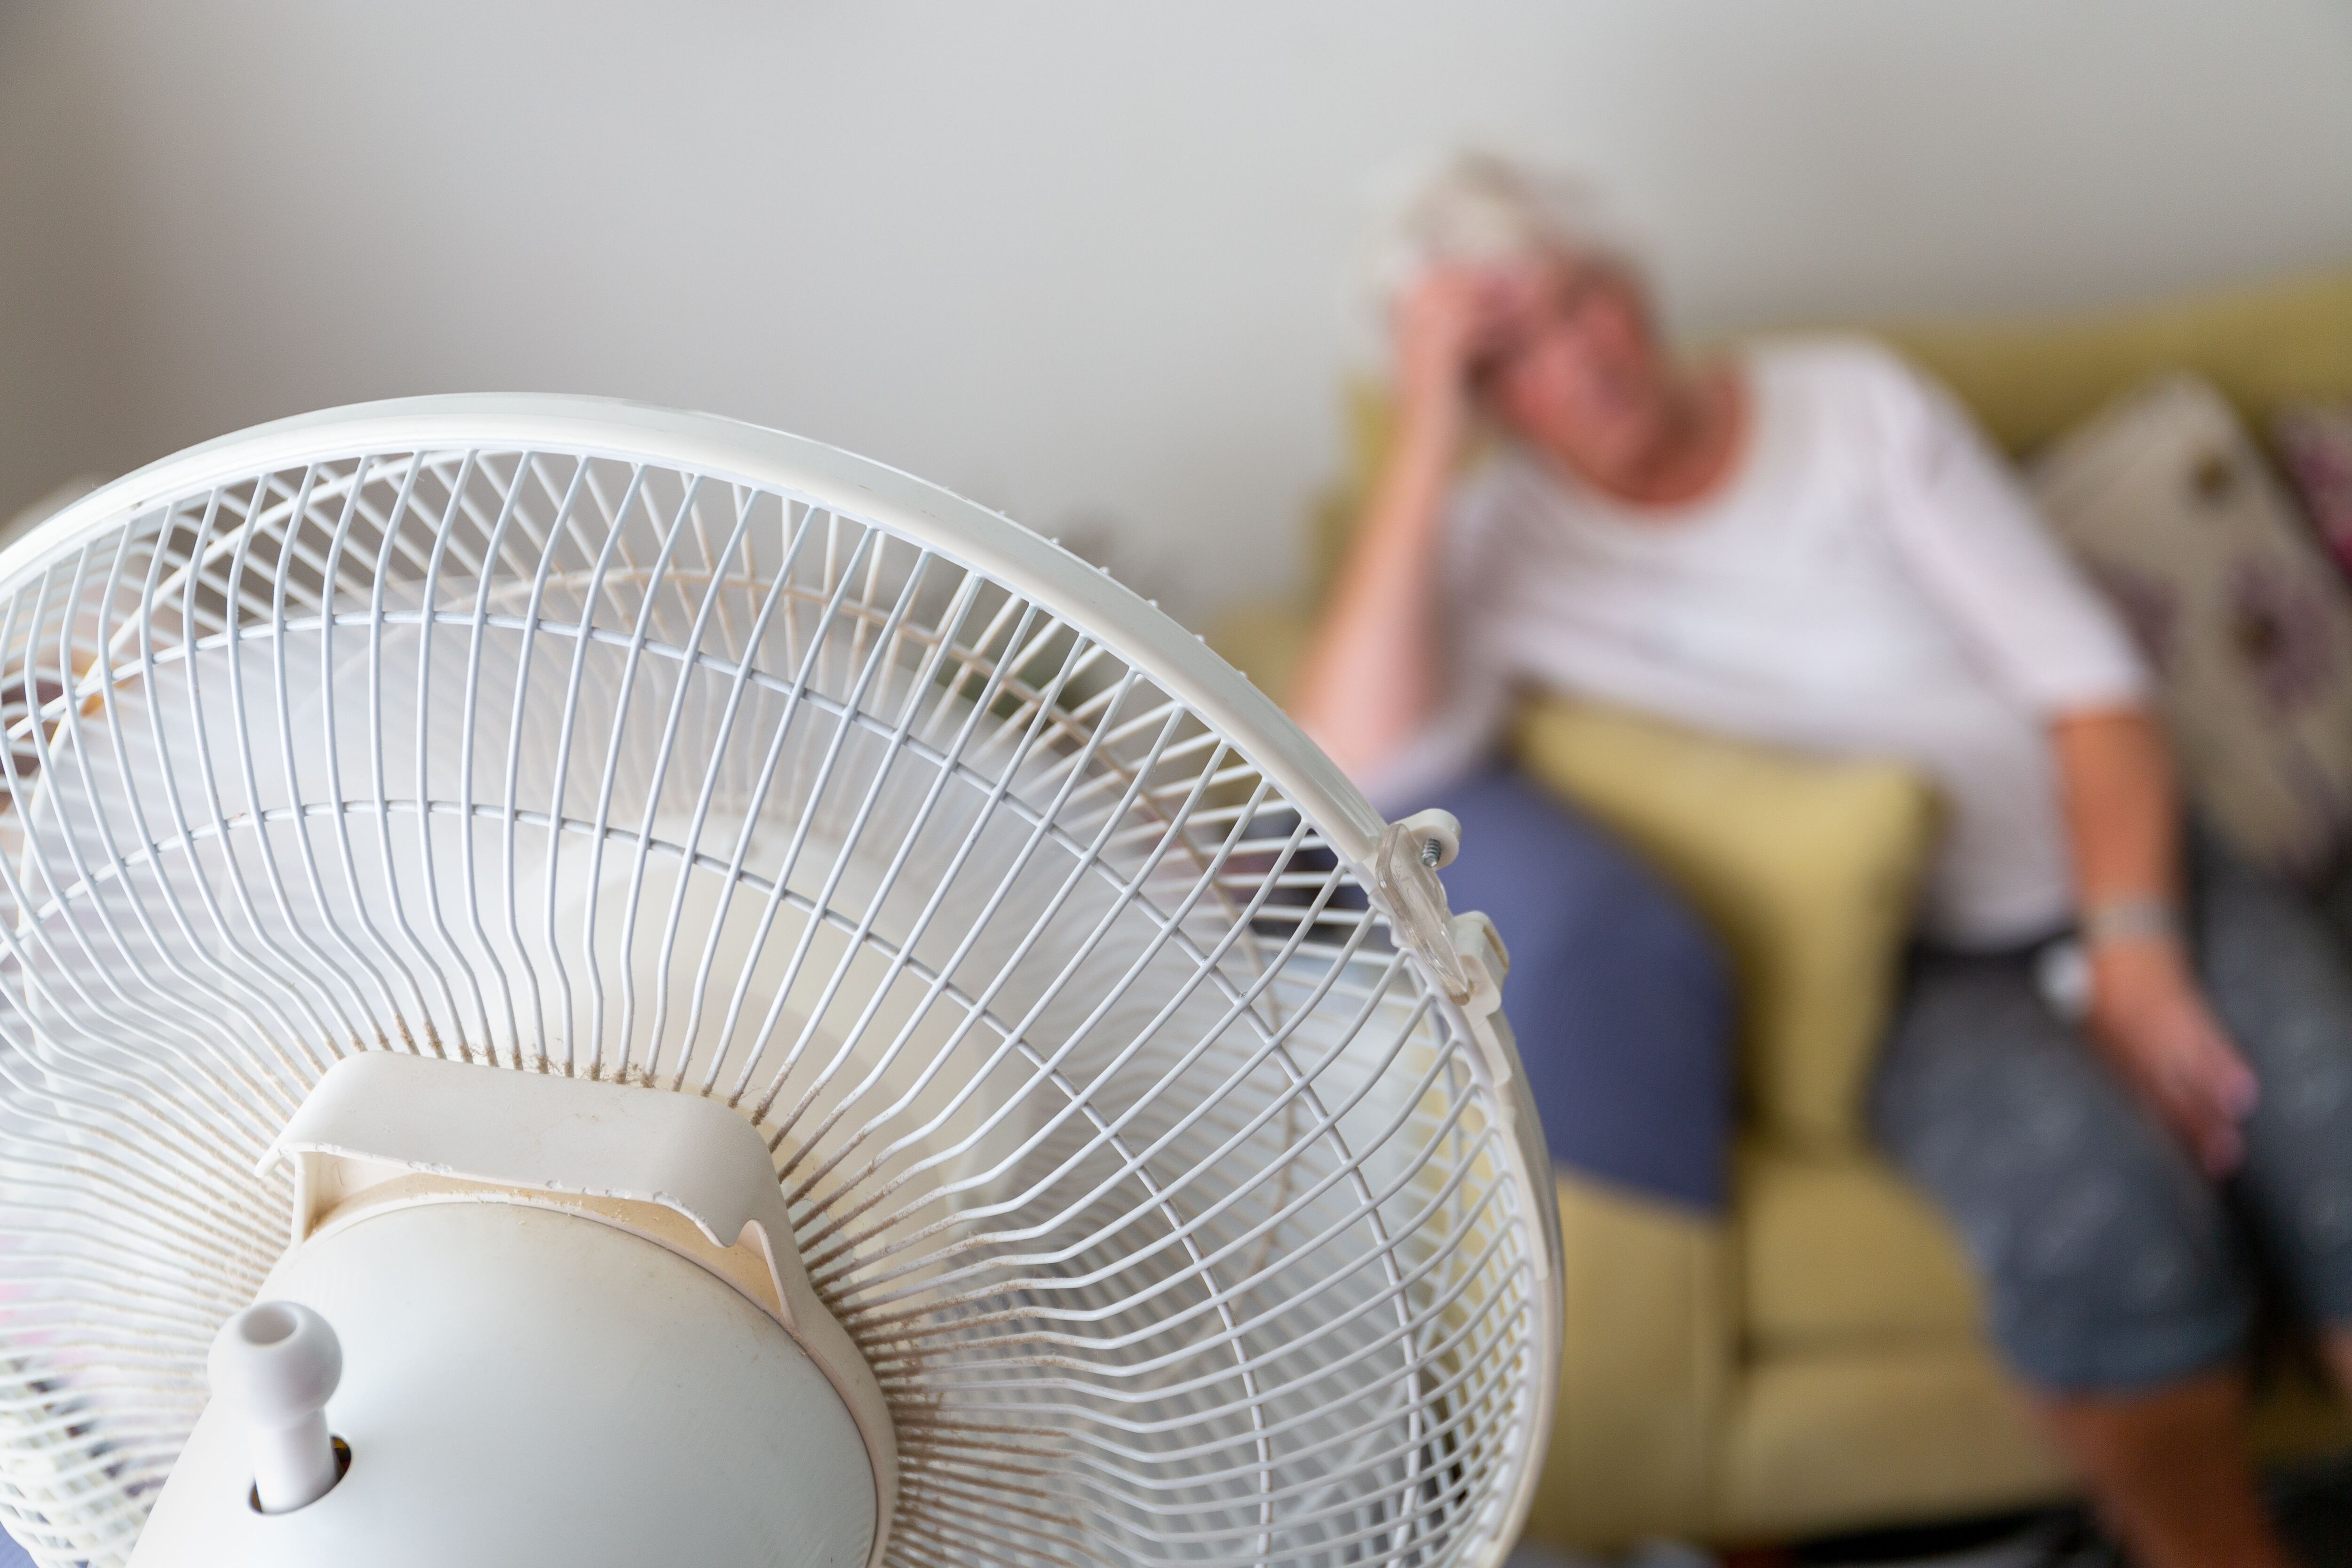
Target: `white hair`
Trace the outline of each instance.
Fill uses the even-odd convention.
[[[1396,299],[1433,267],[1452,264],[1489,264],[1547,257],[1590,257],[1639,271],[1633,253],[1603,216],[1586,181],[1538,162],[1482,150],[1465,150],[1392,171],[1372,189],[1371,242],[1360,252],[1341,292],[1343,340],[1350,358],[1369,366],[1384,360],[1390,347],[1391,315]]]
[[[1503,263],[1549,257],[1597,257],[1623,262],[1624,251],[1603,226],[1589,184],[1570,174],[1485,151],[1463,151],[1421,170],[1384,226],[1371,274],[1381,308],[1433,266]]]

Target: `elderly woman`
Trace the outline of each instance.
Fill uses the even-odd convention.
[[[1720,974],[1685,914],[1625,856],[1487,755],[1515,687],[1568,690],[1718,731],[1824,754],[1906,758],[1939,788],[1948,810],[1905,990],[1872,1100],[1875,1135],[1953,1218],[1987,1284],[1998,1341],[2137,1555],[2157,1566],[2283,1562],[2242,1455],[2243,1373],[2259,1252],[2352,1383],[2352,988],[2315,918],[2282,889],[2185,835],[2137,656],[1952,399],[1868,341],[1797,338],[1688,365],[1662,350],[1637,272],[1584,237],[1545,179],[1491,161],[1467,161],[1430,188],[1407,224],[1421,262],[1395,296],[1399,434],[1312,647],[1296,706],[1305,725],[1387,810],[1442,803],[1469,824],[1454,891],[1495,914],[1516,953],[1508,1000],[1555,1154],[1569,1165],[1684,1203],[1719,1203],[1727,1082]],[[2059,942],[2087,954],[2088,996],[2068,1008],[2036,982]],[[1465,450],[1482,420],[1500,439],[1465,471]]]

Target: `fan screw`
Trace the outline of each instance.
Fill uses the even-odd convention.
[[[1442,845],[1437,838],[1431,838],[1424,841],[1421,854],[1422,864],[1429,868],[1434,868],[1438,867],[1442,857]]]

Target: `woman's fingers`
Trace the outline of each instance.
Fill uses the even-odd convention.
[[[1396,329],[1400,388],[1409,406],[1423,409],[1457,401],[1465,394],[1468,370],[1475,349],[1480,309],[1475,276],[1456,269],[1439,269],[1422,279],[1400,302]]]
[[[2258,1097],[2257,1080],[2206,1002],[2189,965],[2173,943],[2114,944],[2094,954],[2093,1032],[2124,1079],[2181,1141],[2204,1170],[2217,1177],[2234,1169],[2243,1157],[2242,1122]]]
[[[1410,392],[1458,391],[1465,384],[1473,363],[1511,329],[1517,314],[1508,276],[1490,268],[1448,267],[1430,269],[1400,300],[1397,325],[1401,378]]]
[[[2171,1017],[2163,1021],[2163,1042],[2151,1055],[2156,1099],[2207,1173],[2219,1176],[2235,1169],[2243,1156],[2242,1121],[2252,1109],[2259,1089],[2254,1075],[2209,1012],[2193,996]]]
[[[2230,1174],[2242,1160],[2242,1139],[2236,1123],[2211,1097],[2193,1089],[2172,1096],[2168,1121],[2204,1172],[2216,1178]]]

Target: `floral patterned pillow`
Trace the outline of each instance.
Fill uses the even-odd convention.
[[[2352,595],[2225,400],[2209,384],[2184,374],[2145,384],[2063,437],[2033,468],[2030,479],[2050,521],[2119,608],[2151,663],[2189,797],[2208,819],[2244,853],[2276,870],[2306,878],[2327,868],[2352,822]]]
[[[2352,402],[2291,404],[2273,416],[2272,436],[2279,458],[2314,528],[2348,576],[2352,576]]]

